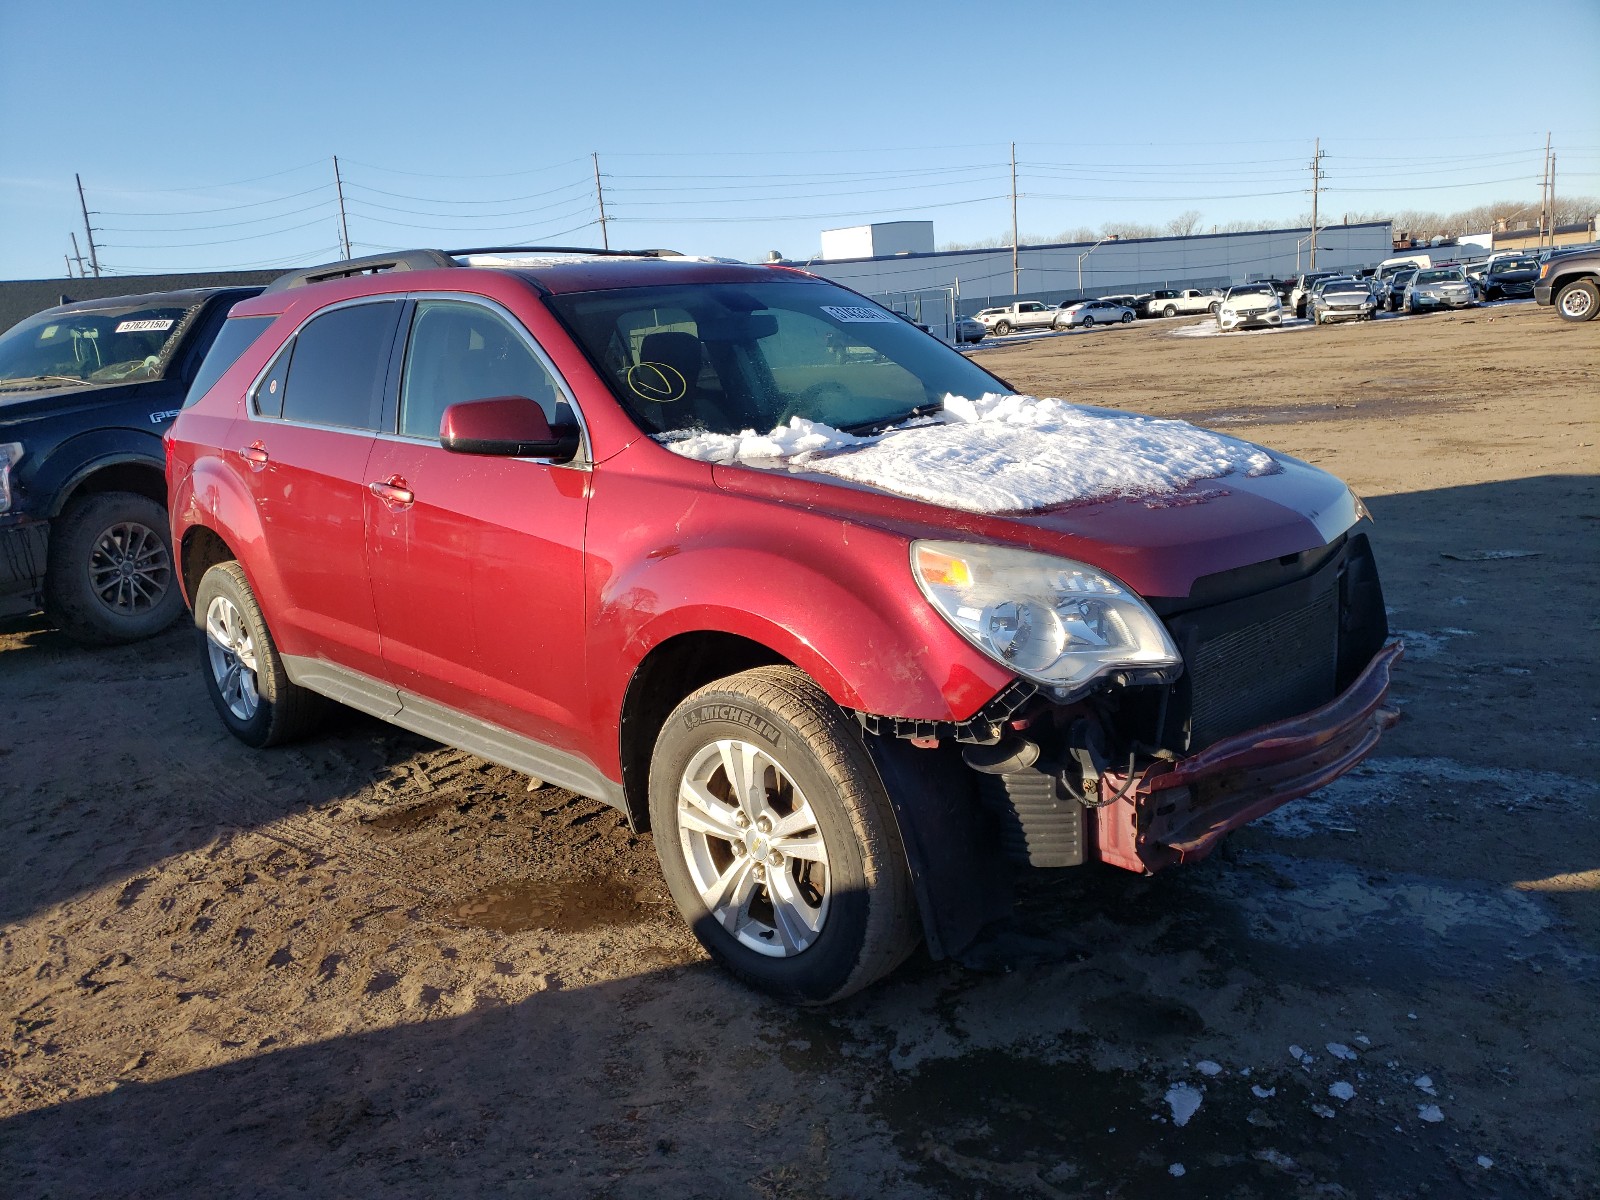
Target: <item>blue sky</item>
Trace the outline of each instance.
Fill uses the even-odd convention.
[[[1328,153],[1324,215],[1389,207],[1449,210],[1516,196],[1536,207],[1545,131],[1553,134],[1561,192],[1600,194],[1600,70],[1551,77],[1544,61],[1600,62],[1600,3],[1556,0],[1525,10],[1478,2],[1326,5],[1218,3],[1069,4],[811,3],[802,5],[457,3],[125,3],[4,0],[0,19],[0,278],[60,277],[73,233],[86,242],[72,175],[81,174],[107,273],[317,262],[339,257],[332,155],[340,156],[350,234],[357,253],[404,245],[598,244],[591,153],[598,152],[613,244],[757,258],[772,248],[803,259],[817,250],[820,229],[875,220],[932,218],[940,244],[1009,232],[1009,142],[1017,141],[1024,236],[1122,220],[1160,223],[1194,209],[1204,226],[1250,217],[1288,224],[1306,211],[1313,138]]]

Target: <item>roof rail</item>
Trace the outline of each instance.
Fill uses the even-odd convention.
[[[684,257],[680,252],[667,249],[648,249],[632,250],[586,247],[539,245],[522,245],[518,246],[499,246],[452,250],[447,253],[459,256],[501,253],[563,253],[619,257]]]
[[[272,281],[264,291],[270,293],[330,280],[386,271],[416,270],[454,267],[458,265],[448,254],[438,250],[421,249],[350,259],[285,274]]]

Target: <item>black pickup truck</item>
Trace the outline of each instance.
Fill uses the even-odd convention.
[[[175,579],[165,496],[163,434],[174,419],[233,303],[260,292],[259,287],[192,289],[71,303],[36,314],[0,335],[0,618],[42,609],[63,632],[85,644],[111,644],[146,638],[165,628],[183,609]]]
[[[1600,249],[1589,247],[1571,251],[1556,251],[1540,265],[1538,278],[1533,290],[1537,304],[1553,305],[1561,318],[1575,323],[1595,319],[1600,313]]]

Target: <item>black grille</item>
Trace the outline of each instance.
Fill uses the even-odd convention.
[[[1241,731],[1310,711],[1335,697],[1338,641],[1338,587],[1329,585],[1307,603],[1269,618],[1196,642],[1188,657],[1191,720],[1190,749],[1197,750]]]

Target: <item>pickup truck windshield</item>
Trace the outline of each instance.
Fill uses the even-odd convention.
[[[129,307],[65,314],[41,314],[20,323],[0,337],[0,388],[14,389],[18,384],[44,386],[160,379],[188,311],[182,307]]]
[[[1010,389],[973,363],[896,315],[852,293],[824,284],[782,282],[633,288],[552,296],[547,301],[567,326],[627,412],[646,432],[770,430],[796,416],[852,431],[864,431],[940,407],[947,393],[970,397]]]

